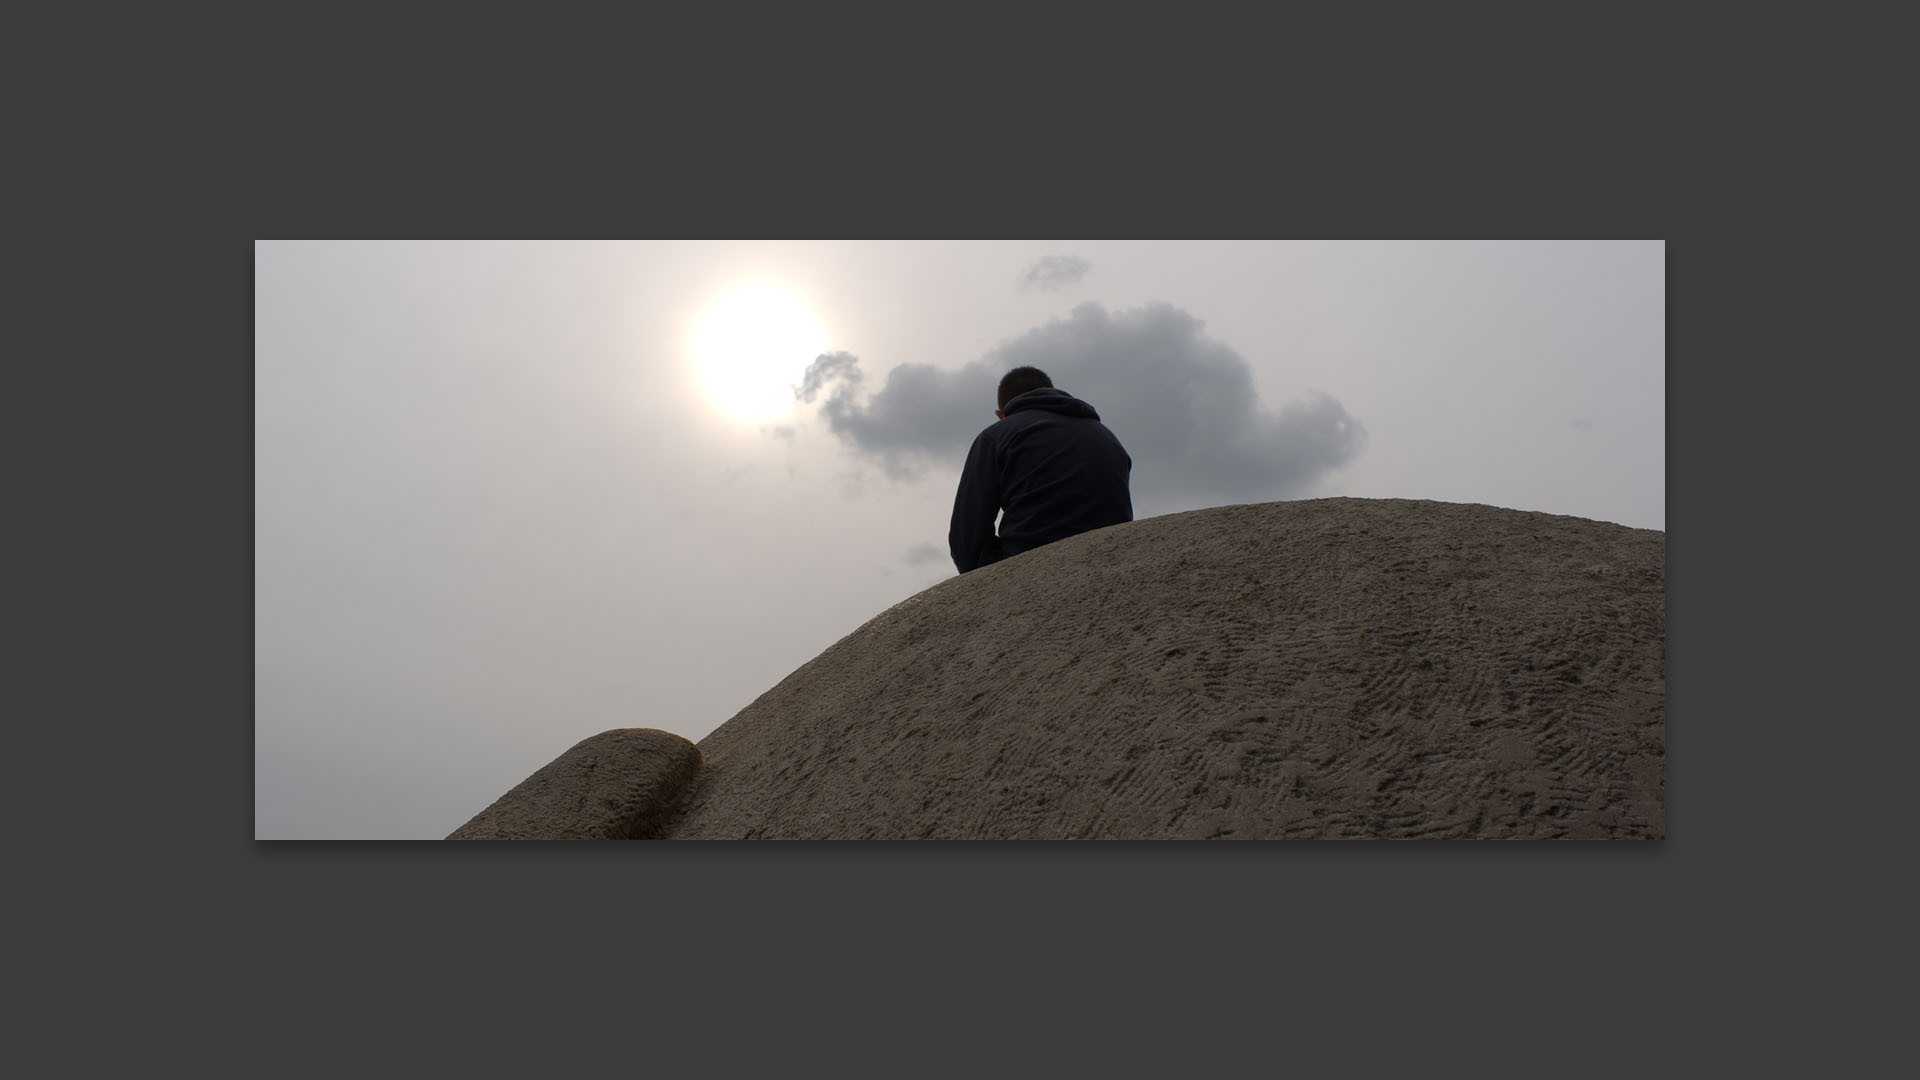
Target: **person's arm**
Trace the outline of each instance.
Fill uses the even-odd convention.
[[[961,574],[1004,558],[994,531],[995,519],[1000,509],[999,465],[992,440],[983,432],[971,446],[960,478],[952,513],[949,536],[950,555]]]

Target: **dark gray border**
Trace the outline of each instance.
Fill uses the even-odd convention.
[[[341,78],[336,47],[358,55],[370,31],[311,20],[260,39],[196,144],[170,148],[207,182],[169,187],[155,245],[116,236],[114,320],[75,308],[88,356],[123,378],[107,411],[124,501],[90,521],[95,537],[138,536],[133,552],[100,541],[68,550],[69,578],[108,581],[99,619],[133,658],[71,671],[86,716],[134,733],[130,753],[91,760],[89,792],[141,792],[135,837],[122,820],[84,889],[120,899],[181,969],[217,974],[247,1042],[265,1032],[290,1057],[388,1013],[439,1042],[433,1060],[501,1061],[458,1017],[498,1028],[565,1018],[618,1033],[582,1044],[683,1047],[682,1022],[741,1026],[731,1042],[694,1046],[714,1064],[791,1060],[793,1023],[860,1001],[858,1023],[821,1024],[799,1048],[911,1033],[960,1047],[1049,1033],[1092,1044],[1079,1061],[1155,1062],[1176,1028],[1294,1065],[1281,1015],[1313,1017],[1317,1047],[1353,1064],[1499,1063],[1541,1048],[1589,1064],[1675,1060],[1655,1038],[1724,1035],[1718,1066],[1776,1037],[1758,1011],[1737,1044],[1726,1016],[1765,999],[1783,947],[1841,902],[1817,876],[1783,872],[1796,851],[1834,838],[1793,818],[1851,783],[1781,737],[1794,715],[1774,680],[1792,675],[1767,634],[1805,614],[1755,599],[1785,574],[1746,527],[1766,507],[1766,528],[1796,544],[1821,526],[1753,466],[1763,431],[1738,421],[1784,397],[1752,376],[1786,359],[1765,283],[1796,256],[1720,159],[1744,149],[1737,103],[1703,131],[1695,78],[1667,60],[1706,35],[1664,13],[1651,24],[1567,28],[1472,53],[1390,20],[1366,32],[1409,72],[1398,84],[1370,82],[1284,34],[1284,61],[1192,50],[1172,67],[1195,91],[1150,109],[1039,108],[1023,130],[993,131],[1010,113],[926,108],[904,155],[897,125],[846,107],[904,95],[854,63],[769,68],[785,94],[812,78],[841,87],[817,114],[786,98],[777,116],[813,136],[791,169],[773,170],[757,148],[725,149],[688,91],[713,75],[677,67],[661,33],[638,33],[631,108],[594,108],[582,92],[531,97],[527,82],[480,77],[512,42],[499,18],[387,35],[389,79]],[[251,237],[745,235],[1659,237],[1669,238],[1669,838],[1662,843],[1536,845],[507,845],[251,842],[251,420],[245,255]],[[558,46],[539,50],[549,78],[613,63],[603,44],[588,62]],[[422,77],[453,88],[439,113],[419,108]],[[129,843],[160,887],[113,865]],[[1405,123],[1381,128],[1383,98],[1405,102]],[[1200,42],[1229,49],[1237,35],[1210,31]]]

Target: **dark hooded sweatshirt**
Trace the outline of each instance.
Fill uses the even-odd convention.
[[[961,573],[1066,537],[1133,519],[1129,489],[1130,457],[1090,404],[1054,388],[1040,388],[1017,396],[1004,408],[1005,416],[978,434],[969,451],[956,494],[949,536],[950,554]],[[1005,510],[995,535],[995,515]]]

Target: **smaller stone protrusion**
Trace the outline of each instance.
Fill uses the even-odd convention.
[[[611,729],[583,740],[512,789],[447,837],[451,840],[486,839],[625,839],[646,837],[672,811],[701,768],[701,756],[696,744],[678,735],[655,729]]]

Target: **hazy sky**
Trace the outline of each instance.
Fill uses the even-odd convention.
[[[441,838],[580,739],[612,727],[657,727],[698,740],[862,621],[954,572],[944,544],[955,481],[968,441],[993,420],[995,383],[1007,367],[1031,362],[1095,407],[1131,453],[1137,517],[1233,503],[1334,495],[1482,503],[1665,529],[1664,242],[273,242],[256,243],[255,342],[256,837],[265,838]]]

